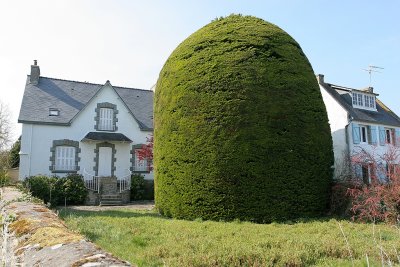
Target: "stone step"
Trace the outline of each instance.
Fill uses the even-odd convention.
[[[117,194],[109,195],[104,195],[104,194],[100,196],[101,200],[120,200],[122,199],[121,195]]]
[[[100,206],[116,206],[123,205],[122,200],[101,200],[100,202]]]

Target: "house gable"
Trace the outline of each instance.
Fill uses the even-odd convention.
[[[349,114],[351,120],[360,121],[360,122],[380,124],[396,127],[400,127],[400,118],[391,110],[386,106],[377,98],[375,105],[376,110],[372,108],[367,109],[365,108],[358,108],[357,106],[353,106],[353,99],[352,92],[361,92],[365,94],[371,94],[371,93],[364,91],[345,87],[327,83],[319,79],[320,87],[324,88],[326,92],[328,92]],[[375,96],[378,94],[373,94]]]
[[[70,125],[79,114],[105,86],[111,87],[120,98],[125,106],[138,124],[141,130],[150,131],[153,129],[153,92],[149,90],[119,87],[114,87],[107,81],[104,85],[82,82],[64,80],[44,77],[40,77],[37,84],[30,82],[30,76],[28,76],[18,121],[19,123],[39,124],[62,125]]]

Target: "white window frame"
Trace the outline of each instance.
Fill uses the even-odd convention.
[[[138,155],[140,148],[134,150],[135,155],[134,156],[134,171],[139,172],[148,172],[149,170],[149,168],[147,159],[139,159],[139,155]]]
[[[50,108],[49,111],[49,116],[59,116],[60,111],[58,109]]]
[[[102,107],[100,108],[99,109],[99,115],[98,130],[105,131],[114,131],[114,109],[112,108],[106,108]]]
[[[353,107],[366,109],[369,110],[376,110],[376,103],[375,95],[366,94],[357,92],[352,92],[352,101]]]
[[[359,106],[363,106],[363,95],[361,94],[356,94],[357,98],[357,105]]]
[[[393,142],[395,137],[394,130],[395,129],[389,128],[384,127],[386,128],[384,128],[385,132],[385,143],[388,144],[394,144],[394,142]]]
[[[366,125],[360,125],[360,143],[367,143],[369,142],[368,137],[368,126]]]
[[[54,171],[76,171],[76,147],[70,146],[56,146],[55,149],[54,167]]]

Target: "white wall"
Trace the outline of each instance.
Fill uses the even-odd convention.
[[[391,144],[380,145],[379,134],[379,132],[378,127],[381,126],[389,128],[396,129],[395,127],[387,125],[371,123],[362,122],[356,121],[352,121],[348,128],[349,144],[349,148],[351,153],[353,154],[361,150],[362,149],[364,150],[371,155],[374,155],[378,160],[378,158],[383,156],[390,148]],[[372,145],[367,143],[360,142],[359,144],[354,144],[353,139],[352,129],[352,125],[353,123],[357,124],[360,126],[364,125],[367,126],[375,126],[377,130],[376,133],[376,137],[377,143],[376,145]]]
[[[143,144],[147,141],[146,137],[150,136],[151,132],[140,130],[139,126],[127,109],[122,101],[110,86],[104,86],[101,90],[79,114],[74,119],[71,126],[37,125],[38,124],[23,124],[21,148],[23,155],[21,155],[20,180],[28,176],[41,174],[46,175],[54,175],[48,168],[51,164],[50,159],[51,154],[50,150],[53,140],[68,139],[76,141],[81,141],[88,132],[97,131],[94,129],[97,103],[108,102],[116,105],[118,112],[117,116],[118,120],[116,124],[118,128],[117,132],[125,135],[133,141],[132,143],[121,143],[113,142],[117,151],[116,154],[117,162],[115,163],[116,169],[115,176],[120,177],[126,175],[131,165],[130,158],[131,156],[130,151],[133,144]],[[93,168],[95,155],[94,150],[96,146],[96,142],[86,142],[80,142],[81,153],[78,155],[81,159],[79,163],[81,174],[84,170],[94,174]],[[145,175],[146,179],[153,179],[153,173]]]
[[[348,124],[348,113],[320,84],[320,89],[324,103],[326,107],[327,112],[331,131],[332,135],[333,148],[335,164],[335,171],[334,176],[337,177],[342,173],[343,163],[348,155],[348,151],[346,127]]]

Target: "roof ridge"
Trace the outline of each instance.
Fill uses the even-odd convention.
[[[48,77],[44,76],[40,76],[40,78],[43,78],[57,80],[62,81],[73,82],[87,84],[95,85],[99,85],[101,86],[105,84],[94,83],[90,82],[85,82],[73,80],[62,79],[58,78]]]
[[[49,79],[62,81],[71,82],[94,85],[102,86],[105,84],[94,83],[90,82],[86,82],[74,80],[70,80],[57,78],[42,76],[40,76],[40,78],[44,78]],[[152,91],[149,89],[144,89],[136,88],[121,86],[116,86],[112,85],[112,87],[116,88],[127,89],[139,90],[148,91]]]
[[[122,89],[137,90],[144,91],[148,91],[153,92],[151,89],[147,89],[135,88],[120,86],[116,86],[112,85],[114,88]]]

